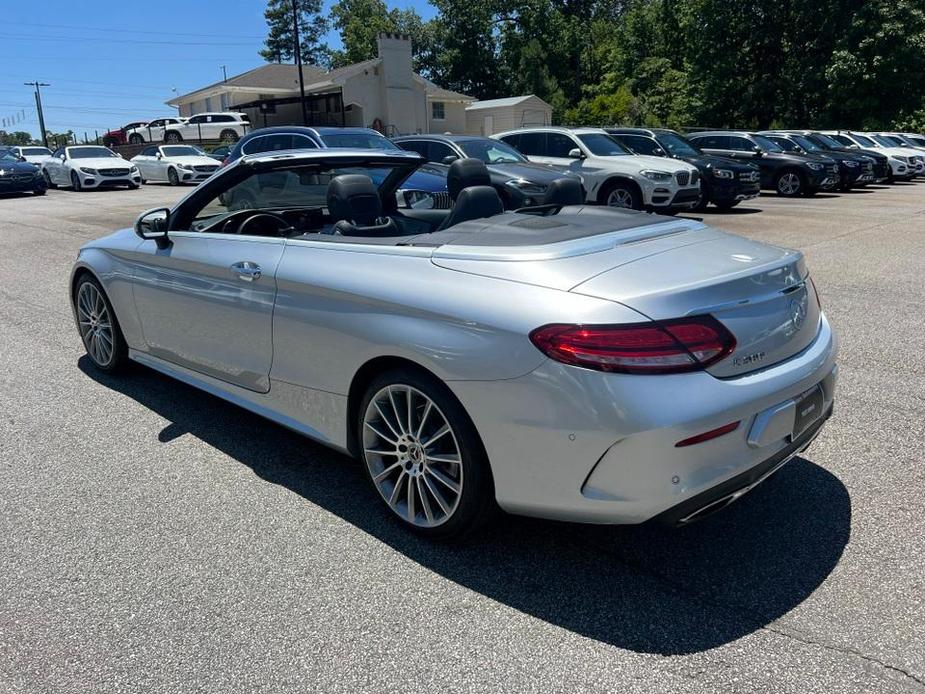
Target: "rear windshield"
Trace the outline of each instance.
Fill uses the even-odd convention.
[[[382,135],[367,133],[337,133],[333,134],[327,134],[320,136],[323,142],[327,147],[334,148],[373,149],[388,150],[398,150],[400,148]]]
[[[578,134],[579,139],[595,156],[621,156],[631,154],[628,150],[608,135],[596,133]]]

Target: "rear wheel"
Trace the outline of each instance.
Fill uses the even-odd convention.
[[[237,132],[231,129],[227,129],[222,131],[220,135],[219,140],[224,143],[232,143],[236,142],[239,138]]]
[[[167,143],[178,143],[182,141],[182,136],[178,132],[174,131],[168,131],[164,136],[164,141]]]
[[[792,170],[784,170],[778,174],[775,180],[775,188],[778,194],[785,197],[796,197],[802,195],[806,187],[802,176],[799,172]]]
[[[77,315],[79,332],[88,356],[96,368],[106,372],[113,372],[125,366],[128,362],[127,347],[111,305],[98,281],[89,274],[85,274],[79,281],[74,297],[74,303]]]
[[[490,519],[495,509],[493,488],[486,454],[474,426],[460,404],[446,386],[431,376],[414,370],[401,368],[379,375],[369,386],[361,403],[357,425],[357,447],[370,481],[391,512],[407,527],[422,535],[445,539],[461,537],[473,531]]]
[[[601,198],[605,205],[618,208],[638,210],[642,210],[642,201],[641,196],[633,185],[622,181],[617,181],[607,185],[601,194]]]

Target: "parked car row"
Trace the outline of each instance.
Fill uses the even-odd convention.
[[[106,132],[102,138],[102,145],[109,147],[128,144],[137,145],[156,142],[177,143],[188,141],[217,141],[232,143],[243,137],[251,127],[247,114],[236,112],[207,112],[188,117],[171,116],[158,118],[147,121],[136,121],[128,123],[120,128]]]

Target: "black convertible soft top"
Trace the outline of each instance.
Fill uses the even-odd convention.
[[[673,218],[644,212],[583,205],[562,208],[557,214],[543,215],[508,212],[488,218],[463,222],[445,230],[406,238],[400,245],[427,246],[469,246],[502,247],[543,245],[567,241],[673,221]]]

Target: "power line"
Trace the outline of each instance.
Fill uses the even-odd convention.
[[[254,45],[253,41],[243,42],[205,42],[183,41],[128,39],[64,36],[29,35],[19,34],[0,34],[0,39],[7,41],[26,41],[32,43],[39,41],[51,41],[55,43],[66,41],[74,41],[82,43],[90,42],[97,43],[112,43],[138,45],[143,44],[147,45],[192,46],[218,46],[225,47],[234,46],[241,47]]]
[[[41,27],[44,28],[54,28],[124,33],[133,33],[149,35],[163,35],[164,31],[150,31],[134,29],[120,28],[79,26],[58,24],[52,24],[36,23],[17,21],[17,25]],[[205,34],[197,32],[195,33],[182,33],[171,30],[170,34],[174,36],[183,36],[217,38],[234,38],[263,40],[266,36],[256,35]]]

